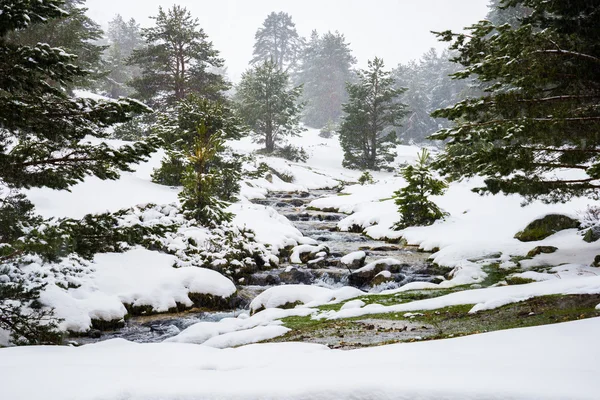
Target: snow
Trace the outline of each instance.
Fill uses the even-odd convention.
[[[215,271],[197,267],[173,268],[176,257],[139,248],[123,253],[97,254],[92,265],[93,271],[80,280],[81,286],[66,290],[51,283],[42,293],[41,300],[44,304],[54,307],[56,316],[62,319],[61,328],[65,330],[84,332],[91,328],[92,319],[110,321],[123,319],[128,312],[122,304],[129,304],[135,306],[149,306],[156,312],[165,312],[180,303],[189,307],[193,304],[188,295],[192,293],[203,294],[226,298],[237,292],[235,286],[231,281]]]
[[[277,308],[269,308],[250,316],[242,314],[235,318],[226,318],[216,322],[200,322],[190,326],[175,336],[166,340],[166,342],[170,342],[200,344],[213,344],[225,347],[226,343],[238,343],[233,345],[247,344],[268,339],[285,334],[287,330],[268,328],[270,329],[254,329],[258,327],[276,327],[281,328],[281,324],[280,320],[287,317],[297,316],[304,317],[313,314],[315,310],[308,308],[300,308],[284,310]]]
[[[373,314],[441,309],[447,307],[459,305],[474,305],[470,312],[474,313],[479,311],[493,309],[504,305],[523,301],[535,297],[559,294],[600,294],[600,276],[590,277],[552,280],[543,282],[537,282],[524,285],[503,286],[461,291],[429,299],[413,301],[408,303],[386,306],[378,304],[371,304],[359,309],[348,309],[337,311],[326,311],[314,316],[315,319],[335,319],[350,318]],[[401,287],[400,290],[390,290],[383,292],[387,295],[402,291]]]
[[[326,245],[307,244],[297,246],[293,248],[292,253],[290,257],[290,262],[293,264],[302,264],[301,257],[302,254],[309,253],[317,255],[321,252],[326,249]]]
[[[0,378],[3,396],[12,400],[46,399],[51,400],[78,399],[153,399],[172,400],[186,398],[237,399],[274,398],[327,400],[340,398],[367,399],[509,399],[523,398],[593,400],[600,390],[597,338],[600,334],[600,318],[591,319],[540,327],[509,330],[445,340],[401,344],[349,351],[330,350],[320,345],[292,343],[259,344],[224,350],[203,346],[176,343],[138,344],[115,340],[79,347],[35,347],[0,349]]]
[[[250,309],[254,311],[262,309],[267,309],[279,307],[288,304],[301,303],[308,307],[315,307],[322,304],[328,303],[333,300],[339,302],[365,294],[358,289],[350,287],[345,287],[338,289],[331,289],[317,286],[303,285],[283,285],[270,288],[266,290],[255,298],[250,305]]]
[[[290,331],[291,329],[282,326],[272,325],[270,326],[259,326],[246,330],[227,333],[210,339],[203,343],[206,347],[207,346],[223,349],[222,348],[234,347],[259,342],[265,340],[272,339],[276,337],[281,336]]]
[[[340,259],[341,263],[347,265],[351,265],[355,261],[360,260],[366,258],[366,253],[363,251],[356,251],[358,252],[353,252],[346,255]]]

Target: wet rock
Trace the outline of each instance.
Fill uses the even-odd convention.
[[[594,226],[587,230],[583,238],[583,240],[589,243],[595,242],[599,240],[600,238],[600,227],[598,226]]]
[[[353,272],[349,277],[349,284],[358,287],[363,287],[370,283],[380,272],[385,271],[394,272],[394,273],[398,272],[407,265],[400,262],[394,259],[383,259],[371,263]]]
[[[307,267],[312,269],[316,269],[323,268],[327,266],[327,262],[325,257],[320,257],[313,260],[311,260],[307,263]]]
[[[312,282],[313,278],[312,274],[306,270],[302,270],[295,268],[291,268],[278,275],[282,283],[293,284],[309,284]]]
[[[395,279],[389,271],[382,271],[376,275],[370,283],[370,286],[373,287],[386,283],[395,281]]]
[[[543,253],[544,254],[550,254],[555,252],[559,249],[558,248],[553,246],[538,246],[533,249],[527,253],[527,257],[531,258]]]
[[[295,207],[300,207],[304,205],[306,203],[302,200],[298,199],[294,199],[290,201],[289,200],[289,205],[290,204]]]
[[[327,246],[323,245],[302,245],[294,247],[291,255],[290,260],[293,264],[307,264],[309,261],[329,255],[329,250]]]
[[[384,252],[397,251],[401,250],[399,247],[395,246],[379,246],[377,247],[371,247],[370,249],[371,251]]]
[[[102,337],[102,333],[100,330],[96,329],[92,329],[88,332],[87,336],[94,339],[97,339]]]
[[[593,263],[592,264],[593,267],[600,267],[600,255],[597,255],[595,258]]]
[[[358,251],[356,252],[350,253],[340,259],[340,266],[352,270],[356,270],[362,268],[365,264],[365,262],[367,255],[364,251]]]
[[[562,230],[577,228],[580,226],[578,221],[567,216],[558,214],[550,214],[542,218],[532,221],[523,231],[519,232],[515,235],[515,238],[523,242],[535,241],[542,240]]]

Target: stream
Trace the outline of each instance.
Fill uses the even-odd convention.
[[[339,265],[340,258],[347,254],[357,251],[363,251],[367,254],[366,263],[388,258],[396,259],[402,263],[400,269],[392,274],[391,281],[375,288],[365,287],[364,289],[376,292],[386,289],[399,287],[413,281],[431,281],[433,277],[428,270],[430,266],[427,260],[429,253],[418,252],[416,248],[387,243],[383,241],[373,240],[359,233],[343,232],[337,231],[337,223],[348,215],[340,213],[309,210],[308,204],[318,198],[338,195],[335,190],[314,190],[310,192],[294,193],[270,193],[266,199],[254,201],[255,203],[272,207],[290,220],[301,233],[328,247],[330,254],[317,268],[308,268],[304,265],[292,265],[288,262],[282,262],[279,268],[253,274],[245,286],[238,287],[238,294],[241,298],[241,304],[247,306],[254,297],[270,287],[285,284],[310,284],[333,288],[349,285],[349,270]],[[133,317],[127,320],[124,327],[116,331],[93,331],[86,337],[69,338],[79,345],[117,338],[143,343],[159,342],[176,335],[181,331],[193,324],[204,321],[216,322],[224,318],[234,317],[247,310],[240,309],[227,312],[211,312],[195,310],[174,314],[162,314],[149,316]]]

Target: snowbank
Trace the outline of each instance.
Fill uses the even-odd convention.
[[[65,290],[51,283],[41,294],[41,302],[55,308],[56,316],[64,320],[61,324],[62,329],[83,332],[91,328],[92,319],[109,321],[122,319],[128,312],[122,304],[128,304],[135,307],[148,306],[155,312],[164,312],[176,307],[178,303],[193,306],[188,294],[202,294],[225,298],[229,297],[236,292],[235,285],[228,279],[217,272],[206,269],[193,267],[181,268],[172,268],[176,257],[139,248],[123,253],[96,254],[91,272],[81,279],[79,287]]]
[[[389,306],[385,306],[378,304],[370,304],[362,308],[345,309],[338,311],[331,311],[323,312],[313,317],[320,319],[336,319],[349,318],[372,314],[426,310],[433,310],[456,305],[475,305],[470,312],[493,309],[508,304],[523,301],[534,297],[558,294],[600,294],[600,276],[591,277],[567,279],[560,279],[542,282],[537,282],[524,285],[493,287],[461,291],[438,297],[429,299],[414,301],[407,303]],[[401,287],[400,290],[389,290],[384,293],[388,295],[405,290]]]
[[[338,289],[331,289],[322,287],[306,285],[284,285],[270,288],[260,294],[251,303],[249,308],[253,311],[264,309],[269,309],[296,303],[301,303],[308,307],[313,307],[333,301],[340,302],[351,298],[360,296],[364,294],[361,290],[350,287],[345,287]]]
[[[0,349],[0,380],[4,397],[13,400],[45,399],[50,400],[79,399],[156,399],[167,400],[199,398],[224,399],[309,399],[323,400],[349,398],[360,400],[383,399],[459,400],[470,399],[558,399],[588,400],[596,399],[600,388],[597,339],[600,335],[600,319],[596,318],[554,325],[502,331],[447,340],[391,345],[352,351],[327,350],[325,346],[295,343],[257,345],[221,350],[205,346],[172,343],[154,344],[137,344],[116,340],[79,347],[33,347]]]

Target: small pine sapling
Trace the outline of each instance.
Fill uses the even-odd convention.
[[[424,148],[419,155],[416,165],[410,165],[405,167],[401,170],[401,174],[408,184],[408,185],[394,194],[395,203],[399,206],[399,212],[402,218],[394,227],[398,230],[411,226],[425,226],[433,224],[437,220],[442,218],[446,215],[436,204],[429,200],[429,196],[435,196],[442,195],[447,186],[445,182],[434,177],[428,164],[429,158],[429,152]]]

